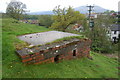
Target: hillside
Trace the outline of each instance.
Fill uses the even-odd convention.
[[[23,42],[16,38],[16,36],[26,34],[40,32],[48,31],[51,29],[44,28],[44,27],[31,24],[27,24],[19,22],[18,23],[13,19],[3,19],[3,23],[2,28],[3,31],[2,36],[2,61],[3,59],[2,74],[3,78],[118,78],[118,62],[116,59],[107,57],[101,54],[96,53],[92,52],[91,53],[92,58],[93,56],[93,60],[87,59],[88,58],[76,59],[68,61],[67,60],[60,63],[52,63],[40,65],[26,65],[22,63],[20,59],[15,52],[15,46],[17,45],[22,46],[26,46],[27,44]]]
[[[2,24],[2,20],[0,18],[0,66],[1,64],[0,69],[2,69],[2,57],[1,59],[2,55],[2,26],[1,28]],[[0,71],[0,79],[2,76],[2,71]]]
[[[80,6],[80,7],[73,8],[77,11],[81,11],[79,12],[85,14],[88,13],[88,7],[84,6]],[[95,5],[94,7],[94,11],[92,12],[98,13],[102,13],[108,10],[106,9],[105,9],[99,6]]]
[[[38,12],[33,12],[27,13],[30,15],[51,15],[55,14],[51,11],[40,11]]]
[[[51,15],[55,14],[51,11],[41,11],[37,12],[31,12],[27,14],[34,15]],[[83,6],[80,6],[73,9],[77,11],[78,11],[83,14],[89,13],[88,12],[88,7],[85,6],[87,5]],[[108,10],[109,9],[105,9],[99,6],[95,5],[94,8],[94,12],[97,13],[102,13]]]

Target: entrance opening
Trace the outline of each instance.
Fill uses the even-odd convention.
[[[76,50],[73,50],[73,56],[76,56]]]
[[[54,62],[58,63],[59,61],[59,55],[58,55],[54,58]]]

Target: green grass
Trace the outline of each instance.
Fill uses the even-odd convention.
[[[2,20],[0,18],[0,80],[2,77]],[[0,16],[1,16],[1,15],[0,14]]]
[[[2,58],[3,63],[2,68],[2,77],[5,78],[118,78],[118,68],[117,70],[118,65],[118,61],[112,58],[109,58],[103,55],[96,53],[91,52],[91,56],[93,57],[93,60],[90,60],[86,58],[70,60],[70,61],[67,60],[57,64],[56,63],[52,63],[40,65],[26,65],[22,63],[20,58],[19,58],[15,52],[16,48],[15,47],[15,43],[19,43],[23,44],[24,42],[21,41],[16,38],[16,36],[25,34],[34,33],[38,32],[49,31],[49,29],[42,27],[34,25],[22,23],[11,23],[15,20],[11,19],[3,19],[3,23],[2,28],[3,31],[2,36]]]
[[[24,42],[19,40],[16,38],[17,36],[26,34],[35,33],[49,31],[51,30],[40,26],[39,26],[31,24],[27,24],[19,22],[17,23],[13,23],[17,20],[11,19],[3,19],[2,29],[3,31],[2,35],[4,36],[3,39],[3,40],[5,44],[5,45],[14,44],[15,46],[15,48],[20,49],[24,47],[27,47],[28,45],[28,44]],[[9,40],[9,44],[8,42]]]

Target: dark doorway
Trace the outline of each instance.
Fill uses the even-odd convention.
[[[54,62],[58,63],[59,61],[59,55],[58,55],[54,58]]]
[[[73,56],[76,56],[76,50],[77,49],[73,50]]]

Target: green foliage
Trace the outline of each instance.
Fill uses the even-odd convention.
[[[118,22],[116,23],[120,25],[120,13],[115,17],[119,17],[114,21]]]
[[[61,9],[60,6],[57,6],[53,11],[55,15],[53,17],[54,22],[51,27],[52,28],[58,30],[65,31],[70,24],[78,23],[82,23],[82,20],[86,17],[84,15],[79,13],[79,11],[74,11],[74,9],[73,8],[69,6],[69,8],[67,9],[65,8]]]
[[[86,27],[84,34],[92,40],[92,47],[91,45],[92,50],[97,52],[104,53],[113,53],[118,49],[114,49],[117,47],[114,45],[113,45],[111,41],[109,36],[107,34],[109,30],[109,28],[108,27],[112,24],[114,24],[114,20],[115,20],[113,17],[108,14],[109,15],[104,15],[100,14],[102,15],[98,15],[98,18],[94,19],[95,26],[94,27],[92,30],[90,30],[88,24]]]
[[[113,10],[108,10],[104,12],[104,13],[108,14],[116,12]]]
[[[0,13],[0,18],[11,18],[5,13]]]
[[[40,15],[39,18],[40,25],[43,25],[47,27],[50,27],[53,22],[52,17],[52,15]]]
[[[82,24],[84,28],[84,32],[80,33],[87,36],[85,37],[90,37],[90,30],[88,22],[87,24],[87,19],[84,19],[83,22],[83,24]]]
[[[93,21],[95,21],[95,25],[102,27],[107,28],[112,24],[114,23],[115,19],[115,18],[108,14],[106,15],[101,15],[103,14],[97,16],[99,17]],[[103,27],[103,25],[104,25],[104,26]]]
[[[0,66],[1,64],[0,69],[2,70],[2,18],[0,18]],[[0,79],[2,79],[2,72],[1,70],[0,73]]]
[[[52,15],[24,15],[24,19],[31,20],[38,20],[40,24],[39,25],[47,27],[47,28],[50,27],[53,22]]]
[[[33,19],[31,20],[35,19],[34,20],[38,19],[40,15],[29,15],[25,14],[24,17],[24,19]]]
[[[15,0],[11,0],[11,1],[8,5],[6,11],[7,15],[8,15],[13,18],[15,19],[19,19],[18,20],[22,18],[22,14],[26,12],[25,11],[24,9],[26,9],[26,5],[19,1]]]
[[[104,29],[104,28],[96,26],[94,26],[93,30],[89,33],[89,37],[92,41],[92,49],[95,51],[103,53],[113,53],[113,47],[112,43],[111,43],[109,38],[106,33],[108,32]]]

